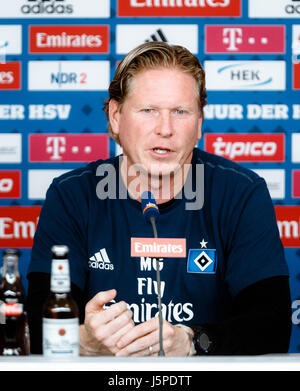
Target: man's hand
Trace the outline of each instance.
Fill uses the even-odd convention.
[[[142,356],[157,355],[159,348],[159,319],[155,317],[132,328],[121,337],[117,343],[117,347],[119,350],[116,354],[116,356]],[[163,323],[163,348],[166,356],[186,356],[189,354],[191,343],[190,339],[187,333],[183,328],[175,326],[164,320]],[[152,348],[152,353],[149,349],[150,345]]]
[[[97,293],[88,303],[85,308],[85,324],[80,326],[80,353],[83,355],[115,355],[119,350],[116,345],[120,338],[134,328],[134,323],[132,319],[132,312],[128,309],[127,304],[123,301],[113,304],[108,308],[104,310],[103,306],[115,298],[116,294],[116,290],[110,290]]]

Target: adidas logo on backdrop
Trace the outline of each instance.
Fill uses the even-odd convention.
[[[159,30],[156,30],[156,34],[151,34],[151,39],[147,39],[145,42],[155,41],[168,42],[167,38],[166,37],[161,29],[157,29]]]

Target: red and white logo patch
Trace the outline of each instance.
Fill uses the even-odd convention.
[[[105,159],[109,157],[109,138],[108,134],[31,134],[29,137],[29,162],[88,162],[100,159]]]
[[[300,206],[275,206],[275,210],[280,237],[284,247],[300,247]]]
[[[21,196],[21,171],[19,170],[1,170],[0,173],[0,199],[13,198],[20,198]]]
[[[0,63],[0,90],[20,90],[21,88],[21,63],[17,61],[12,61],[14,62]]]
[[[241,16],[241,0],[118,0],[117,11],[117,15],[120,17],[205,17],[209,16],[220,17],[237,17]]]
[[[33,244],[33,239],[41,210],[40,206],[12,206],[8,207],[0,207],[0,248],[31,248]]]
[[[284,145],[285,134],[256,134],[252,133],[248,134],[235,134],[231,133],[229,134],[206,134],[204,138],[205,149],[206,151],[235,161],[244,162],[283,162],[285,158]]]
[[[109,49],[109,26],[93,25],[47,25],[43,26],[37,25],[33,25],[29,27],[29,52],[32,53],[108,53]]]
[[[205,25],[205,52],[208,53],[285,53],[285,26],[259,25]]]

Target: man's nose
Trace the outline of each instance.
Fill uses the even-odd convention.
[[[169,112],[161,112],[159,116],[158,123],[157,121],[156,128],[156,133],[162,136],[163,137],[170,137],[173,133],[173,126],[172,122],[171,113]]]

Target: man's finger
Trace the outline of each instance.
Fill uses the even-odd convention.
[[[144,354],[140,352],[147,351],[150,346],[154,346],[157,342],[158,338],[158,330],[156,330],[149,334],[137,339],[131,343],[126,346],[118,352],[117,356],[122,356],[135,355],[139,353],[139,351],[141,355],[145,355]],[[118,343],[117,346],[119,348]]]
[[[97,312],[103,309],[103,306],[112,300],[116,297],[117,291],[114,289],[111,290],[98,292],[86,305],[85,309],[87,314],[88,313]]]
[[[153,318],[148,321],[140,324],[136,326],[122,337],[118,342],[117,345],[118,348],[121,349],[130,344],[134,341],[153,332],[154,331],[158,330],[158,318]]]

